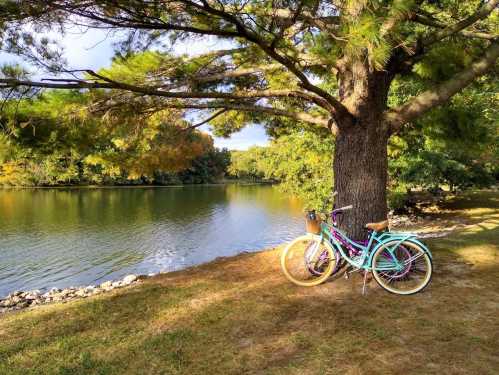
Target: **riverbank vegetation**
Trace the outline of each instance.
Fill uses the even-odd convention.
[[[78,301],[39,307],[30,311],[8,313],[0,318],[0,373],[5,374],[123,374],[162,374],[242,374],[317,374],[334,373],[427,374],[432,373],[493,374],[498,367],[497,346],[499,329],[497,315],[499,293],[498,192],[468,193],[444,203],[438,211],[428,212],[433,230],[443,230],[435,223],[458,224],[459,229],[446,237],[427,240],[435,258],[435,274],[431,286],[423,293],[407,298],[387,294],[371,282],[366,296],[361,296],[361,277],[354,276],[347,280],[342,277],[314,288],[300,288],[288,283],[279,270],[278,249],[218,260],[205,265],[148,279],[133,287]]]

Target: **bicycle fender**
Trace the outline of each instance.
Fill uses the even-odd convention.
[[[369,255],[368,264],[372,267],[372,260],[374,255],[379,248],[388,242],[393,241],[399,241],[393,247],[395,248],[405,241],[414,243],[422,248],[428,254],[431,259],[433,259],[432,255],[430,251],[427,246],[420,241],[415,234],[409,233],[402,233],[398,234],[393,234],[389,236],[384,237],[388,237],[381,242],[376,245]]]

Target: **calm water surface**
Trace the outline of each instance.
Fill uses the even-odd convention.
[[[219,256],[229,256],[244,251],[257,250],[284,242],[303,232],[303,216],[299,202],[280,193],[271,186],[249,185],[216,186],[139,188],[104,188],[0,190],[0,297],[12,291],[96,284],[132,273],[141,274],[179,269],[211,260]]]

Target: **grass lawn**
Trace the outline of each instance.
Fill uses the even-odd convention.
[[[426,241],[433,251],[435,270],[432,284],[422,293],[407,298],[383,292],[372,280],[366,296],[361,295],[361,277],[342,278],[313,288],[300,288],[289,283],[280,272],[277,249],[220,260],[201,266],[148,279],[136,286],[74,302],[44,306],[28,311],[9,313],[0,317],[0,374],[308,374],[498,374],[499,367],[499,193],[483,192],[469,194],[447,204],[444,212],[432,214],[441,217],[441,221],[454,217],[469,225],[445,237]]]

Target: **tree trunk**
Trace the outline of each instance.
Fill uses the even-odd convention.
[[[353,209],[345,212],[339,219],[339,225],[351,238],[359,240],[364,239],[367,233],[365,223],[385,220],[387,216],[386,190],[387,184],[387,151],[388,131],[379,120],[381,111],[371,110],[353,125],[341,128],[336,137],[334,161],[334,186],[338,194],[335,201],[337,207],[353,204]]]

